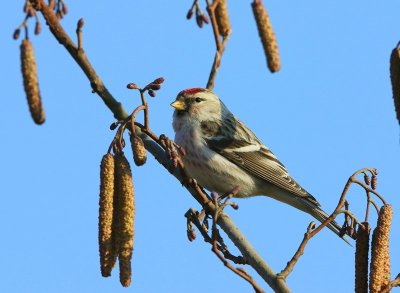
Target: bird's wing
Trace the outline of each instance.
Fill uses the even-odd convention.
[[[225,127],[229,128],[234,127],[234,129],[221,129],[212,136],[205,136],[204,138],[209,148],[221,155],[231,162],[247,171],[253,175],[292,193],[307,201],[313,205],[320,206],[316,199],[301,187],[289,174],[285,167],[267,147],[263,145],[259,139],[242,123],[236,119],[234,123],[224,123]],[[207,124],[203,122],[202,127],[203,131],[207,131]],[[230,136],[223,135],[227,133],[236,133]],[[216,127],[210,124],[209,127]]]

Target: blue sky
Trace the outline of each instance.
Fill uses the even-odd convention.
[[[3,234],[0,255],[1,292],[181,292],[252,292],[251,287],[224,267],[201,239],[189,244],[186,237],[184,212],[191,207],[199,208],[194,199],[152,158],[140,169],[132,164],[136,196],[136,229],[132,285],[128,290],[120,287],[117,270],[109,279],[101,278],[98,261],[97,229],[99,178],[99,163],[114,135],[108,127],[114,121],[111,113],[97,96],[93,94],[86,78],[63,47],[58,44],[44,25],[42,35],[32,38],[36,53],[41,91],[47,117],[46,123],[39,128],[31,121],[22,85],[19,57],[19,41],[12,40],[11,35],[22,20],[23,1],[3,2],[3,14],[0,28],[2,104],[0,108],[0,128],[3,139],[0,148],[3,157],[0,172],[1,183],[0,228]],[[399,1],[390,0],[382,4],[372,2],[266,1],[278,41],[282,64],[281,72],[273,75],[269,73],[258,37],[249,1],[230,1],[229,6],[233,33],[226,49],[216,81],[215,91],[232,111],[251,128],[285,165],[296,180],[317,198],[327,212],[332,211],[349,176],[361,167],[376,167],[379,171],[378,190],[394,207],[391,251],[393,276],[400,272],[400,229],[398,184],[399,148],[399,125],[395,118],[389,75],[389,54],[400,39],[398,24]],[[113,95],[131,112],[138,104],[139,96],[125,87],[131,81],[143,86],[160,75],[167,79],[156,98],[150,100],[151,126],[155,133],[173,137],[170,103],[181,89],[205,86],[214,54],[214,42],[210,25],[198,30],[194,22],[184,18],[192,1],[156,1],[122,1],[114,6],[108,1],[68,1],[69,13],[62,23],[74,40],[76,20],[85,17],[83,46],[93,65]],[[274,271],[281,271],[296,249],[312,217],[265,197],[237,200],[240,210],[226,210]],[[287,283],[294,292],[352,292],[354,284],[353,261],[354,250],[327,229],[311,241]],[[349,194],[350,207],[362,219],[365,203],[364,193],[355,186]],[[253,271],[249,270],[263,288],[270,290]]]

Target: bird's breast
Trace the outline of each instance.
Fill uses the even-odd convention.
[[[175,140],[176,143],[184,148],[187,154],[183,157],[183,160],[186,168],[190,175],[201,185],[211,191],[215,191],[220,194],[224,194],[228,193],[238,186],[239,186],[241,190],[238,196],[243,197],[254,195],[257,193],[255,185],[255,179],[242,169],[208,147],[201,135],[200,131],[196,131],[196,129],[182,128],[179,132],[176,133]]]

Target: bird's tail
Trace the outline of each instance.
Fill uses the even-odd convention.
[[[335,221],[331,221],[327,226],[328,228],[341,238],[348,244],[351,245],[346,236],[340,233],[342,227]],[[312,212],[309,213],[315,218],[322,223],[323,222],[330,216],[318,207],[313,207]]]

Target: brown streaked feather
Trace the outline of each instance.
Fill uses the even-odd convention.
[[[289,174],[284,166],[268,148],[264,146],[258,138],[241,122],[232,115],[227,120],[222,123],[213,123],[205,122],[201,123],[203,135],[208,147],[228,160],[247,171],[251,174],[293,194],[296,195],[314,205],[320,206],[317,200],[301,187]],[[241,151],[235,151],[235,149],[252,146],[257,146],[261,147],[257,150],[245,152]],[[229,136],[225,135],[228,133],[232,135]]]

